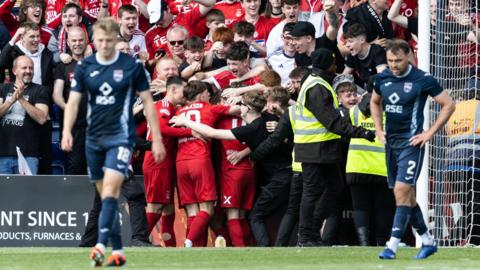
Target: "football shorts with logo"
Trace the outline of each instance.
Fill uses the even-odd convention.
[[[92,144],[87,141],[86,146],[86,156],[88,167],[88,172],[90,179],[94,182],[103,179],[104,175],[104,170],[109,169],[113,170],[123,175],[127,178],[129,174],[128,169],[132,155],[133,147],[129,145],[108,146],[100,144]]]
[[[147,203],[173,204],[173,192],[174,182],[176,178],[176,174],[175,169],[171,168],[161,168],[155,167],[145,170],[143,170],[144,176],[145,194]]]
[[[395,186],[395,182],[398,181],[414,186],[415,185],[420,173],[422,165],[424,152],[424,148],[409,146],[404,148],[394,149],[390,147],[387,142],[386,147],[386,154],[388,177],[388,184],[391,189]]]
[[[251,210],[253,206],[255,194],[255,175],[253,170],[238,169],[230,168],[223,168],[220,178],[221,192],[221,196],[220,200],[222,208],[233,208],[247,210]]]

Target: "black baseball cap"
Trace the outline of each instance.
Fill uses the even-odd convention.
[[[315,38],[315,34],[316,32],[315,28],[313,24],[309,22],[305,22],[301,21],[296,23],[293,29],[290,33],[290,35],[294,37],[311,36],[314,38]]]
[[[323,48],[321,48],[316,50],[311,54],[312,66],[323,70],[327,70],[332,64],[335,60],[335,55],[331,50]]]

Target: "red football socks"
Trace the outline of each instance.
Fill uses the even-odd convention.
[[[174,228],[175,214],[171,214],[171,215],[162,216],[161,219],[161,224],[162,238],[166,247],[176,247],[176,239],[174,231]],[[167,239],[164,238],[169,238]]]
[[[228,220],[228,227],[231,239],[233,246],[238,247],[243,247],[245,246],[243,230],[242,229],[241,220],[239,219],[232,219]]]
[[[200,242],[205,242],[207,241],[202,241],[202,239],[206,239],[206,233],[208,226],[210,216],[207,212],[203,211],[200,211],[194,218],[191,224],[190,230],[189,231],[187,235],[187,239],[191,240],[194,245],[194,246]]]
[[[151,212],[147,212],[146,215],[147,223],[148,235],[150,235],[157,222],[158,222],[161,216],[161,214]]]

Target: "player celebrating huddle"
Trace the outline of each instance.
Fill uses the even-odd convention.
[[[179,137],[192,136],[191,130],[187,129],[171,128],[168,123],[171,117],[175,115],[176,107],[184,103],[183,91],[184,83],[180,77],[176,76],[167,78],[166,85],[167,92],[165,98],[154,104],[158,115],[158,122],[161,129],[163,143],[168,154],[165,159],[160,163],[156,164],[154,156],[151,151],[146,151],[143,166],[144,179],[146,198],[147,203],[146,212],[148,234],[150,234],[163,213],[161,224],[162,238],[166,247],[176,247],[176,241],[173,228],[175,219],[173,201],[173,185],[176,177],[175,166],[176,138]],[[152,141],[152,134],[149,129],[147,136],[147,140]]]
[[[422,239],[422,247],[415,259],[425,259],[437,251],[437,246],[424,221],[422,212],[415,199],[415,187],[422,165],[424,150],[424,146],[447,121],[456,108],[447,92],[443,90],[436,80],[431,76],[409,64],[408,57],[410,50],[408,43],[402,40],[394,40],[387,46],[387,61],[389,68],[381,73],[375,78],[373,95],[370,103],[371,111],[375,124],[377,137],[386,145],[386,155],[389,187],[393,189],[396,201],[396,210],[393,222],[391,237],[385,250],[379,254],[379,259],[395,259],[398,246],[409,222],[414,227]],[[428,96],[432,96],[435,101],[441,106],[441,110],[435,123],[426,131],[422,130],[424,121],[423,110]],[[386,119],[386,133],[383,131],[381,101],[385,107]]]
[[[101,19],[96,22],[93,28],[94,36],[94,44],[98,51],[93,55],[77,63],[71,86],[72,88],[65,110],[62,147],[66,151],[71,151],[73,142],[71,130],[75,121],[83,92],[88,92],[88,124],[86,140],[86,154],[90,178],[95,184],[102,198],[102,207],[99,218],[99,225],[98,242],[91,252],[90,257],[95,267],[103,264],[106,246],[109,240],[112,245],[112,255],[107,262],[107,266],[123,266],[126,262],[121,239],[118,200],[123,180],[127,177],[132,152],[135,140],[135,130],[132,112],[135,90],[139,93],[144,105],[145,114],[152,134],[152,151],[155,161],[159,162],[165,157],[165,150],[162,143],[155,110],[149,88],[148,78],[141,62],[125,54],[115,51],[119,27],[113,19]]]
[[[214,212],[214,203],[217,199],[215,180],[211,159],[211,145],[210,141],[204,141],[194,137],[191,136],[187,137],[179,138],[178,142],[177,163],[177,182],[181,204],[185,206],[188,215],[187,224],[187,236],[185,242],[185,247],[200,246],[205,246],[206,242],[206,233],[209,221]],[[184,88],[184,95],[188,102],[187,105],[181,108],[177,111],[177,115],[181,115],[196,122],[205,124],[212,127],[222,115],[233,114],[239,114],[239,106],[234,106],[212,105],[209,103],[210,95],[204,82],[196,81],[190,81]]]

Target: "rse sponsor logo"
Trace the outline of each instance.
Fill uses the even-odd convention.
[[[102,94],[104,96],[97,96],[95,100],[97,105],[110,105],[115,103],[115,97],[113,96],[108,96],[112,91],[113,89],[108,83],[104,82],[99,88],[99,90]]]
[[[385,107],[385,111],[389,113],[403,113],[403,106],[401,105],[395,105],[387,104]]]
[[[111,96],[97,96],[96,99],[96,104],[101,105],[110,105],[115,103],[115,97]]]

